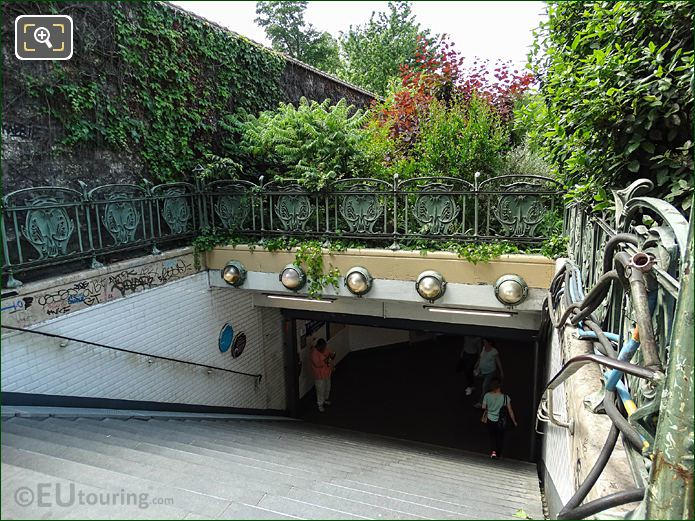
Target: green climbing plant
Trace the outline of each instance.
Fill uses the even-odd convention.
[[[316,240],[302,242],[297,248],[295,256],[295,263],[304,269],[307,277],[307,289],[308,293],[311,298],[319,298],[325,287],[332,285],[337,291],[339,288],[340,271],[331,265],[326,269],[324,263],[322,243]]]
[[[247,239],[237,234],[233,230],[221,229],[214,229],[210,227],[204,227],[197,236],[193,239],[192,244],[194,252],[194,266],[197,271],[202,267],[201,258],[207,252],[213,251],[217,246],[235,246],[239,244],[246,243]]]
[[[247,116],[275,106],[282,97],[281,82],[285,61],[280,55],[189,15],[182,14],[164,2],[100,2],[86,10],[71,12],[78,28],[75,52],[71,60],[46,62],[40,68],[10,67],[8,73],[44,110],[52,125],[58,128],[54,150],[68,155],[92,148],[126,154],[134,164],[140,164],[150,180],[162,182],[188,178],[197,163],[204,162],[212,155],[223,156],[236,163],[234,170],[239,171],[245,158],[238,147],[240,121]],[[30,14],[49,13],[52,5],[37,2],[19,6]]]
[[[453,241],[415,241],[408,244],[408,247],[419,250],[421,255],[426,256],[429,251],[445,251],[455,253],[458,257],[474,264],[488,262],[506,254],[526,253],[517,246],[507,241],[503,241],[480,243],[461,243]]]

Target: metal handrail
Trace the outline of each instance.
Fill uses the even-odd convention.
[[[143,356],[148,358],[152,358],[194,366],[205,368],[211,370],[221,371],[244,376],[254,377],[260,382],[262,378],[262,374],[248,373],[189,361],[158,355],[122,348],[62,335],[12,326],[1,325],[0,328],[40,335],[52,338],[57,338],[62,340],[78,342],[84,344],[116,351]]]

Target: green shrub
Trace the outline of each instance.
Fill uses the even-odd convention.
[[[259,170],[277,180],[295,179],[308,189],[319,190],[342,177],[359,177],[372,174],[375,166],[369,147],[365,143],[368,134],[364,129],[365,113],[347,104],[344,99],[335,105],[330,105],[330,100],[319,103],[302,98],[297,108],[290,104],[281,103],[276,110],[263,112],[258,117],[250,116],[243,125],[241,147],[255,162]]]
[[[652,179],[657,187],[656,194],[686,210],[690,205],[693,165],[693,3],[685,1],[660,2],[551,2],[548,6],[548,18],[540,27],[531,56],[535,69],[542,78],[540,99],[517,110],[518,129],[527,128],[530,139],[552,165],[566,186],[584,194],[581,186],[589,183],[601,188],[626,186],[640,176]]]
[[[404,90],[398,90],[381,105],[374,109],[367,127],[369,153],[370,157],[381,160],[377,171],[380,177],[391,179],[395,173],[402,179],[424,176],[449,176],[472,181],[474,172],[479,171],[487,175],[497,172],[502,164],[502,153],[508,147],[509,137],[508,125],[504,124],[488,102],[476,96],[469,99],[461,97],[449,102],[432,99],[425,103],[406,104],[401,100]],[[401,114],[411,118],[417,113],[417,130],[405,130],[395,133],[390,128],[394,125],[403,125]]]
[[[442,101],[433,101],[430,105],[427,117],[421,120],[419,138],[414,147],[412,156],[416,159],[420,175],[443,175],[462,178],[472,182],[474,172],[479,171],[488,173],[497,171],[501,165],[501,153],[508,144],[508,134],[499,117],[486,101],[475,96],[467,101],[459,100],[448,106]]]
[[[502,156],[499,173],[505,175],[529,175],[548,176],[551,172],[550,167],[546,161],[537,153],[533,151],[526,141],[520,145],[515,146]]]

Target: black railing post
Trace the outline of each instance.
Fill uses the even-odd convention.
[[[400,249],[398,242],[398,222],[397,211],[398,203],[397,205],[398,192],[399,178],[398,174],[394,174],[393,179],[392,191],[393,195],[393,243],[389,247],[389,249],[394,251]]]

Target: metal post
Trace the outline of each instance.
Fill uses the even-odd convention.
[[[393,242],[388,249],[395,251],[400,249],[398,242],[398,231],[397,208],[397,203],[399,178],[398,174],[394,174],[393,179],[392,189],[393,197]]]
[[[288,415],[295,418],[299,417],[299,355],[297,351],[297,334],[296,319],[283,316],[284,353],[285,373],[286,407]]]
[[[667,374],[661,404],[648,489],[646,499],[646,519],[692,519],[694,515],[693,500],[693,459],[694,455],[693,420],[694,335],[693,294],[695,287],[693,283],[694,253],[694,222],[695,213],[691,208],[689,235],[685,260],[681,270],[680,290],[669,350]]]
[[[531,410],[536,411],[538,406],[539,368],[539,340],[538,336],[534,339],[533,346],[533,382],[531,391],[532,393],[532,401],[531,399],[532,406]],[[535,453],[536,441],[535,426],[532,421],[531,427],[530,446],[530,450],[529,454],[532,460],[535,460]]]
[[[474,177],[474,222],[473,235],[476,239],[478,236],[479,218],[478,220],[479,206],[478,181],[478,179],[481,175],[480,172],[475,172]]]

